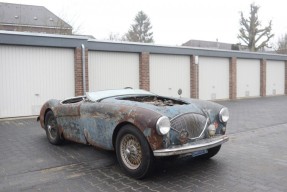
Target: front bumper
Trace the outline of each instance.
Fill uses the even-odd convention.
[[[212,138],[204,139],[197,141],[189,143],[182,145],[174,146],[171,148],[162,149],[156,150],[153,151],[154,155],[155,156],[159,157],[176,155],[180,155],[189,153],[197,151],[209,149],[220,145],[228,141],[229,138],[227,136],[223,135],[219,136],[217,136]]]

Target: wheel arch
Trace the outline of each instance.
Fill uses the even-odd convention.
[[[141,132],[144,137],[147,141],[151,150],[152,150],[152,147],[150,142],[148,138],[138,126],[130,122],[124,121],[126,122],[122,122],[118,124],[115,128],[113,132],[112,139],[112,143],[115,150],[116,139],[119,131],[126,125],[131,125],[133,126]]]
[[[124,126],[129,124],[134,126],[137,127],[135,125],[129,122],[125,121],[126,122],[122,122],[118,124],[115,128],[113,132],[112,139],[112,143],[115,150],[115,146],[116,138],[120,129],[124,127]]]

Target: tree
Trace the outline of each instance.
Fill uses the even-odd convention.
[[[134,20],[135,23],[131,25],[131,26],[128,32],[124,35],[123,40],[135,42],[152,43],[154,42],[153,37],[153,32],[151,32],[152,27],[150,21],[149,17],[142,11],[139,11]]]
[[[280,54],[287,54],[287,34],[286,34],[284,35],[283,35],[279,38],[278,39],[276,48],[276,52]]]
[[[257,51],[263,49],[266,47],[271,48],[268,45],[269,40],[275,35],[271,34],[272,26],[272,20],[269,21],[269,25],[265,27],[261,28],[261,23],[258,19],[258,14],[257,14],[260,7],[253,4],[251,4],[250,7],[250,16],[249,18],[245,18],[243,14],[243,12],[241,12],[241,16],[240,23],[241,27],[239,31],[238,39],[243,41],[246,44],[250,51]]]
[[[109,38],[108,36],[107,40],[112,41],[121,41],[122,39],[119,34],[120,33],[115,33],[111,32],[109,35]]]
[[[70,25],[72,27],[72,31],[71,34],[76,35],[82,34],[81,33],[82,23],[79,22],[79,15],[76,14],[72,15],[68,15],[66,11],[64,9],[56,16],[58,17],[57,21],[54,21],[58,27],[59,28],[55,29],[55,33],[57,33],[65,35],[67,34],[64,29],[65,29],[66,24]]]

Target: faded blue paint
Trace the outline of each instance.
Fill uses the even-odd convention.
[[[143,132],[146,137],[150,137],[151,135],[151,128],[146,128],[146,130],[145,128]]]
[[[171,129],[169,136],[161,136],[156,133],[155,127],[157,119],[162,116],[166,116],[171,120],[177,116],[187,113],[193,113],[200,114],[209,119],[208,125],[210,124],[217,123],[218,127],[215,134],[224,134],[221,129],[226,126],[226,123],[220,123],[218,115],[223,106],[212,102],[198,100],[186,98],[177,99],[173,98],[164,98],[179,102],[171,106],[167,105],[158,106],[148,103],[137,101],[133,101],[121,98],[131,97],[130,95],[125,97],[121,96],[104,99],[99,102],[86,101],[86,100],[70,104],[62,104],[57,100],[51,100],[46,103],[41,110],[40,121],[43,128],[44,111],[49,108],[53,111],[57,119],[58,124],[65,138],[74,141],[81,143],[94,145],[104,149],[113,150],[113,134],[116,126],[123,122],[131,123],[141,130],[146,137],[150,144],[152,149],[157,149],[170,146],[170,144],[179,144],[178,133]]]

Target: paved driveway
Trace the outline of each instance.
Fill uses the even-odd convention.
[[[127,177],[121,172],[114,153],[98,150],[93,147],[67,142],[61,146],[54,146],[48,143],[45,133],[34,119],[6,121],[0,121],[0,191],[78,191],[283,191],[287,191],[287,114],[287,96],[271,97],[218,102],[230,108],[231,117],[228,127],[228,133],[230,137],[230,141],[224,145],[218,155],[208,161],[199,161],[188,158],[179,160],[158,161],[156,170],[150,178],[139,181]]]

